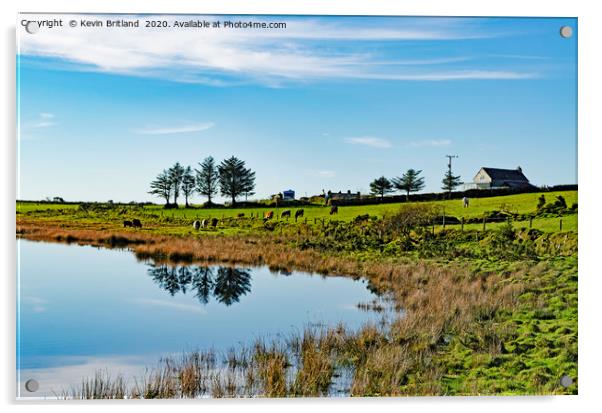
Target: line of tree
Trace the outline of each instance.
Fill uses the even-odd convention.
[[[399,177],[394,177],[390,179],[383,176],[374,180],[370,184],[370,190],[372,194],[379,195],[382,199],[386,194],[397,191],[402,191],[406,193],[407,198],[411,192],[418,192],[424,188],[425,184],[424,178],[420,176],[422,170],[409,169]]]
[[[150,184],[149,194],[164,199],[167,207],[176,207],[181,193],[185,199],[185,206],[189,208],[189,200],[196,193],[207,198],[207,205],[213,205],[212,199],[220,192],[222,196],[230,198],[233,206],[238,198],[243,196],[247,197],[254,194],[255,184],[255,172],[245,166],[245,162],[233,156],[216,165],[214,158],[210,156],[199,163],[199,169],[193,169],[189,166],[183,167],[178,161],[171,167],[162,171]],[[169,202],[173,199],[173,203]]]
[[[371,194],[379,196],[383,199],[386,194],[398,191],[405,192],[407,200],[411,192],[418,192],[425,188],[425,178],[420,176],[423,170],[408,169],[402,176],[389,179],[384,176],[377,178],[370,183],[370,190]],[[446,171],[442,183],[442,189],[450,193],[455,189],[462,184],[459,176],[453,175],[451,168]]]

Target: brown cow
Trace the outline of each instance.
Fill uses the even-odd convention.
[[[338,214],[338,206],[336,205],[332,205],[330,211],[330,215],[337,214]]]
[[[272,211],[266,211],[264,214],[264,220],[269,220],[273,218],[274,212]]]
[[[291,214],[291,210],[284,210],[281,214],[281,218],[288,217],[286,218],[290,218]]]

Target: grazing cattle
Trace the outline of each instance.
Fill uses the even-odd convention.
[[[241,218],[245,216],[245,213],[238,213],[237,216],[239,218]]]
[[[209,224],[209,220],[207,219],[203,219],[201,222],[201,228],[207,228]]]
[[[468,208],[469,206],[469,199],[467,197],[463,197],[462,199],[463,205],[464,208]]]
[[[126,227],[132,227],[133,225],[131,221],[129,220],[125,220],[123,221],[123,225],[124,229]]]
[[[218,219],[216,218],[212,218],[211,221],[211,226],[215,228],[218,224]]]
[[[132,226],[136,228],[142,228],[142,224],[140,220],[138,219],[133,219],[132,222]]]
[[[299,217],[303,217],[304,215],[304,209],[298,209],[297,211],[296,209],[295,216],[295,220],[296,222]]]
[[[201,226],[201,222],[197,220],[195,220],[192,225],[195,230],[199,230]]]
[[[330,215],[338,214],[338,206],[336,205],[332,205],[330,211]]]
[[[290,218],[291,214],[291,210],[284,210],[281,214],[281,218],[288,217],[286,218]]]
[[[273,218],[274,212],[272,211],[266,211],[264,214],[264,220],[269,220]]]

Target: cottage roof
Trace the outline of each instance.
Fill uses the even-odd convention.
[[[522,172],[521,168],[513,169],[503,169],[497,168],[483,167],[482,170],[484,170],[491,179],[495,181],[517,181],[524,182],[528,183],[529,181],[526,177]]]

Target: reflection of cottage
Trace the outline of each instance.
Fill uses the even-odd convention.
[[[501,188],[525,188],[533,186],[523,173],[523,172],[520,166],[515,169],[506,169],[482,167],[474,177],[474,188],[480,189]]]
[[[290,190],[285,190],[282,192],[283,196],[282,199],[286,201],[289,200],[294,200],[295,198],[295,193],[293,190],[289,189]]]

